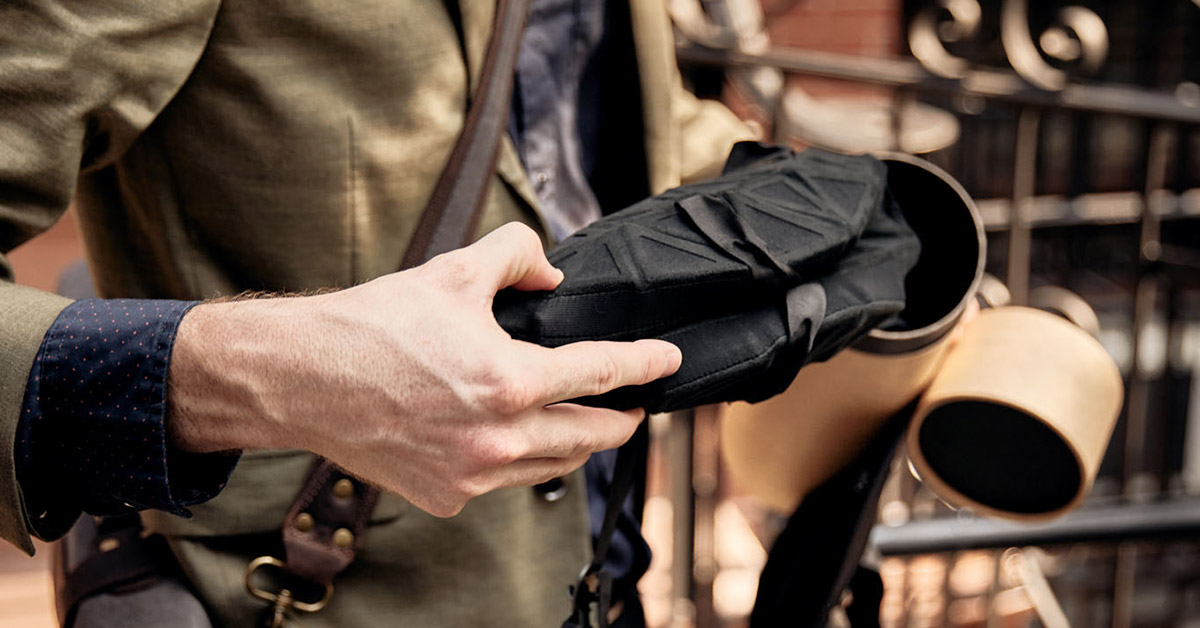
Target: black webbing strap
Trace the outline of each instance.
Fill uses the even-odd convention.
[[[874,570],[859,564],[847,587],[852,595],[851,603],[844,609],[851,628],[880,628],[880,615],[884,592],[884,585],[880,574]]]
[[[602,527],[594,543],[593,558],[581,573],[579,581],[571,590],[573,602],[572,614],[563,624],[563,628],[591,628],[590,611],[592,604],[596,603],[598,628],[609,628],[608,618],[612,605],[612,574],[603,569],[623,506],[637,483],[637,472],[640,467],[639,458],[644,455],[637,438],[633,438],[618,449],[613,478],[607,499]]]

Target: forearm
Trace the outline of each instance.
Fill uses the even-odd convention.
[[[288,438],[287,413],[278,391],[287,388],[283,383],[298,374],[295,346],[304,344],[299,325],[294,324],[297,303],[274,298],[201,304],[193,309],[180,324],[169,377],[168,434],[173,444],[183,450],[201,452],[241,449],[275,448],[295,446]]]
[[[325,454],[331,437],[350,443],[361,440],[364,425],[377,425],[370,417],[400,418],[405,412],[397,398],[405,395],[419,369],[410,369],[406,383],[397,376],[405,357],[396,355],[396,347],[412,345],[411,338],[397,339],[376,323],[378,317],[356,313],[366,308],[356,297],[357,290],[311,296],[258,298],[204,303],[192,309],[180,325],[170,372],[168,432],[173,444],[186,451],[205,452],[239,449],[301,448]]]

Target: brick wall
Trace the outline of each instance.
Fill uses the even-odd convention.
[[[768,31],[773,46],[795,48],[864,57],[883,57],[898,56],[905,45],[902,18],[902,0],[798,0],[781,13],[777,7],[789,5],[789,0],[765,0],[763,4],[767,19]],[[798,86],[814,98],[857,98],[880,100],[888,99],[892,91],[886,88],[817,77],[789,76],[789,85]],[[742,118],[767,123],[763,114],[747,102],[747,98],[735,89],[727,88],[722,99]]]
[[[82,258],[83,252],[77,223],[71,211],[48,231],[13,251],[10,258],[15,270],[17,283],[51,291],[55,290],[58,277],[69,264]]]

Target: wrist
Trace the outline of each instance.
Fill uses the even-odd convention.
[[[296,316],[288,316],[303,299],[274,298],[201,304],[192,309],[180,323],[171,360],[168,384],[167,427],[172,444],[185,451],[206,452],[245,449],[300,447],[299,435],[289,424],[290,417],[277,386],[289,376],[282,366],[290,361],[286,353],[295,334],[289,327]]]

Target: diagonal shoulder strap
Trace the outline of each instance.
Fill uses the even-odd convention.
[[[404,257],[402,270],[418,265],[435,256],[468,244],[477,228],[496,161],[501,133],[505,127],[512,94],[513,73],[530,0],[498,0],[493,31],[481,70],[481,74],[462,131],[439,178]],[[280,566],[289,575],[332,592],[333,578],[352,563],[363,531],[376,502],[379,491],[344,472],[325,459],[318,460],[284,520],[283,533],[286,560]],[[289,598],[287,611],[303,606],[290,601],[290,592],[284,591],[270,600],[280,612],[280,598]],[[266,557],[251,564],[253,571]],[[263,598],[261,590],[251,592]]]
[[[512,94],[513,75],[530,0],[498,0],[494,29],[481,70],[480,78],[463,129],[419,222],[403,261],[402,268],[409,268],[420,264],[437,255],[467,245],[475,232],[495,165],[501,133],[506,126]]]

